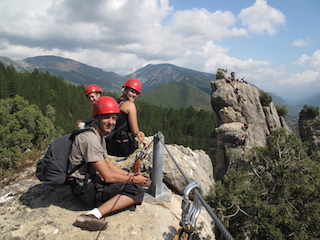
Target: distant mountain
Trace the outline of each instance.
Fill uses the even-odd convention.
[[[278,106],[286,106],[288,113],[285,119],[290,129],[298,136],[299,136],[299,128],[298,124],[299,112],[302,110],[295,106],[288,103],[288,102],[277,95],[273,93],[269,93],[272,98],[275,105]]]
[[[288,120],[297,120],[299,116],[299,112],[300,110],[296,107],[290,104],[283,99],[277,95],[273,93],[269,93],[272,98],[273,101],[276,106],[283,106],[285,105],[288,111],[288,114],[286,118]]]
[[[138,79],[143,83],[143,87],[144,91],[149,91],[156,87],[157,85],[165,83],[174,82],[183,82],[188,83],[194,86],[207,93],[207,94],[211,94],[210,80],[211,81],[215,79],[215,74],[211,74],[203,72],[196,71],[180,67],[170,64],[160,64],[154,65],[150,64],[138,70],[133,73],[126,76],[128,78],[134,78]]]
[[[197,109],[201,108],[206,109],[211,109],[210,100],[207,100],[207,96],[211,94],[211,86],[210,82],[215,79],[215,74],[211,74],[180,67],[170,64],[159,64],[155,65],[149,64],[131,74],[124,76],[119,75],[113,72],[107,72],[97,68],[69,59],[56,56],[38,56],[22,60],[14,61],[6,57],[0,57],[0,61],[7,65],[12,64],[18,72],[32,71],[36,68],[42,72],[48,72],[55,76],[59,76],[72,83],[86,86],[93,83],[98,85],[104,90],[119,93],[124,82],[129,78],[136,78],[142,82],[143,86],[143,93],[140,97],[146,101],[157,103],[161,102],[162,106],[168,106],[173,107],[178,106],[182,107],[191,105]],[[319,106],[320,93],[307,99],[294,106],[289,104],[281,98],[271,93],[276,105],[286,105],[289,112],[290,117],[297,118],[299,112],[305,104],[315,106]],[[177,100],[172,102],[168,100],[176,97],[179,96]],[[171,85],[165,85],[172,82],[178,83]],[[165,95],[171,96],[166,99],[163,96]],[[192,93],[197,93],[197,97]],[[179,83],[181,89],[178,89]],[[179,99],[183,99],[182,103]],[[157,96],[156,101],[154,96]]]
[[[42,72],[48,72],[55,76],[59,76],[70,82],[78,84],[87,85],[94,83],[100,86],[103,90],[108,91],[115,91],[119,89],[121,84],[125,81],[123,77],[115,73],[111,72],[106,72],[101,69],[93,67],[87,65],[73,60],[55,56],[39,56],[35,57],[29,58],[22,60],[29,65],[28,70],[36,68]]]
[[[190,106],[197,110],[204,109],[202,110],[212,111],[211,103],[211,99],[210,95],[190,84],[183,82],[177,83],[179,82],[172,82],[170,83],[160,84],[156,86],[153,90],[147,92],[140,95],[138,100],[141,100],[149,102],[155,105],[161,105],[165,107],[180,108],[186,108]]]
[[[149,101],[148,96],[151,102],[162,102],[162,105],[177,108],[191,105],[196,109],[202,108],[211,111],[209,95],[211,92],[210,82],[215,78],[215,74],[210,74],[180,67],[170,64],[148,65],[126,76],[121,76],[112,72],[106,72],[101,69],[93,67],[87,65],[70,59],[54,56],[38,56],[22,60],[14,61],[5,57],[0,57],[0,60],[6,65],[12,64],[18,72],[33,71],[35,68],[42,72],[48,72],[55,76],[59,76],[72,83],[86,86],[93,83],[98,85],[104,90],[119,93],[124,82],[130,78],[136,78],[142,82],[143,86],[143,93],[141,96],[145,101]],[[173,102],[167,101],[163,101],[164,92],[169,95],[178,96],[184,101],[177,100]],[[160,88],[161,94],[159,94],[159,90],[155,88],[159,85],[176,81],[177,84],[167,87],[164,86]],[[159,96],[158,99],[154,101],[154,96]],[[151,92],[154,88],[156,93]]]
[[[302,110],[304,105],[308,105],[318,107],[320,107],[320,92],[318,92],[313,95],[309,96],[310,97],[304,99],[300,101],[295,105],[296,107],[297,108],[301,110],[301,108]]]
[[[27,69],[28,65],[22,61],[18,60],[20,61],[14,61],[9,58],[5,57],[1,57],[0,55],[0,61],[6,66],[13,65],[15,67],[16,71],[21,72],[25,72],[30,70]]]

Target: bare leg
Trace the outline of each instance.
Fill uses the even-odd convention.
[[[100,206],[98,209],[102,215],[102,216],[112,212],[115,211],[122,209],[126,207],[134,204],[138,202],[127,196],[123,195],[117,195],[115,196]]]

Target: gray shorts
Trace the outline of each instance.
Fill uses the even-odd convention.
[[[124,195],[129,197],[139,203],[136,204],[141,204],[143,200],[144,193],[144,189],[140,185],[132,183],[108,183],[101,181],[97,176],[90,182],[81,186],[83,184],[79,184],[79,180],[75,179],[69,182],[74,198],[85,204],[90,207],[94,207],[102,205],[105,202],[117,195]]]

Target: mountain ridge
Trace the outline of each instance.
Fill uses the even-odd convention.
[[[53,75],[62,77],[68,82],[73,84],[88,85],[93,83],[98,85],[105,91],[115,92],[116,93],[121,91],[122,84],[129,78],[138,78],[143,84],[143,93],[145,94],[154,89],[161,84],[166,84],[172,82],[182,83],[183,82],[194,86],[203,92],[198,93],[199,97],[203,93],[211,95],[210,82],[215,79],[215,74],[201,72],[181,67],[166,63],[160,64],[149,64],[137,70],[133,73],[123,76],[113,72],[108,72],[101,69],[78,62],[68,58],[58,57],[60,56],[47,55],[49,56],[38,56],[27,58],[23,60],[18,60],[14,61],[6,57],[0,57],[0,60],[6,65],[12,64],[18,72],[32,71],[36,68],[42,72],[48,72]],[[297,120],[299,110],[305,105],[320,106],[320,93],[312,98],[303,100],[295,105],[278,96],[275,94],[271,93],[274,99],[275,105],[287,105],[290,116]],[[173,96],[172,90],[170,87],[164,90]],[[157,102],[165,106],[164,102],[160,97]],[[200,101],[201,97],[196,100]],[[145,97],[144,100],[149,101]],[[176,94],[180,94],[178,91]],[[182,104],[180,107],[184,107]],[[148,95],[153,95],[149,93]]]

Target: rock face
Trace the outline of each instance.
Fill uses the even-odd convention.
[[[0,190],[0,239],[13,239],[17,240],[22,239],[44,239],[48,240],[55,239],[129,239],[133,240],[150,239],[161,240],[165,239],[170,240],[174,237],[179,227],[179,222],[181,219],[181,195],[170,192],[171,199],[168,201],[149,199],[144,199],[142,205],[136,207],[135,211],[128,210],[112,215],[106,217],[108,224],[108,229],[100,232],[94,232],[83,230],[77,227],[73,226],[76,216],[88,210],[74,200],[68,186],[60,187],[51,187],[40,183],[35,177],[35,165],[20,175],[20,178]],[[214,184],[212,176],[212,166],[210,158],[202,151],[192,151],[191,149],[178,146],[167,146],[176,159],[183,168],[188,177],[197,181],[202,187],[204,192],[208,194],[210,186]],[[164,177],[168,187],[174,187],[173,190],[179,192],[187,185],[183,178],[172,164],[167,154],[165,152],[164,161]],[[205,209],[202,209],[196,225],[198,239],[215,239],[213,231],[212,219]],[[152,149],[141,165],[144,170],[151,171]],[[147,141],[151,142],[152,138],[147,138]]]
[[[302,141],[305,141],[310,143],[309,149],[311,154],[312,151],[320,151],[320,116],[310,116],[310,113],[308,113],[308,109],[302,109],[302,110],[299,114],[299,121],[298,119],[299,130],[300,136]]]
[[[221,179],[229,167],[241,164],[241,156],[245,150],[255,146],[264,146],[266,143],[266,139],[270,132],[276,128],[283,127],[290,131],[284,119],[279,117],[275,106],[272,101],[268,106],[262,106],[260,99],[260,93],[257,88],[244,81],[232,81],[222,70],[218,70],[217,76],[221,76],[221,79],[217,79],[211,82],[212,93],[211,98],[212,107],[217,115],[218,121],[218,126],[215,131],[215,138],[213,141],[213,147],[212,151],[214,162],[215,171],[214,173],[217,180]]]

